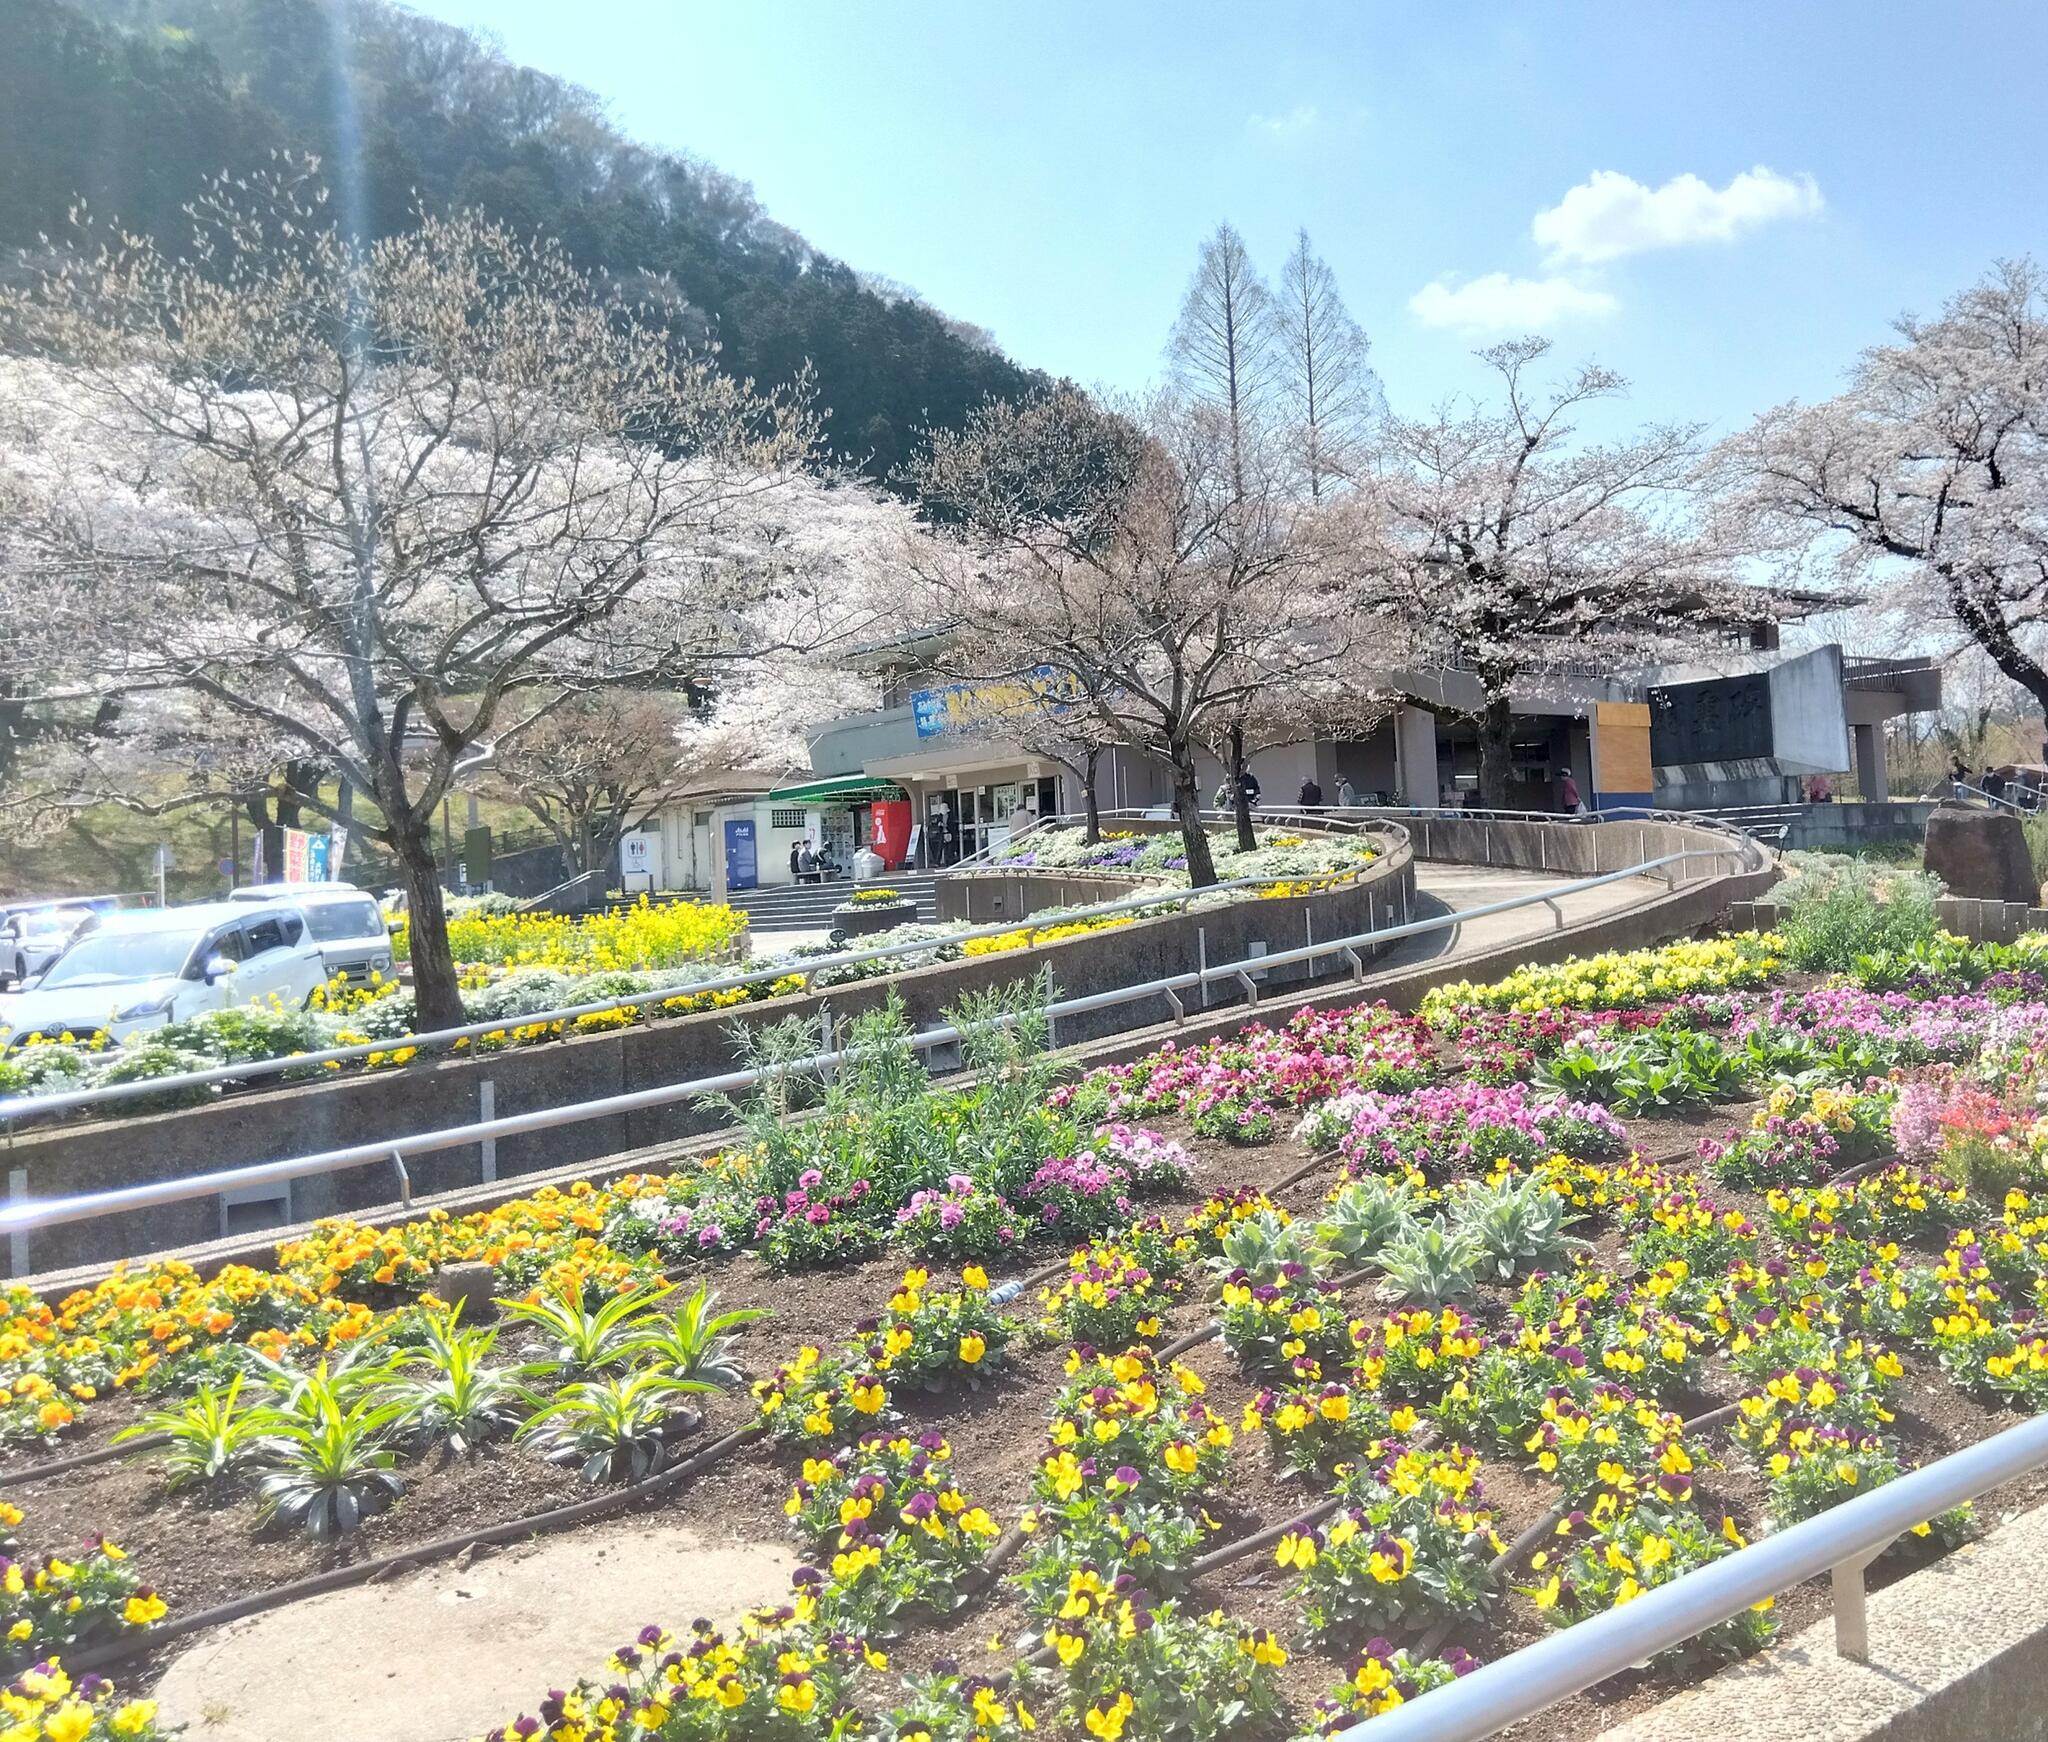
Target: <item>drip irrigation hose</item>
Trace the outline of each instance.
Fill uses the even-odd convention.
[[[11,1488],[47,1479],[73,1470],[103,1463],[130,1454],[154,1449],[172,1443],[169,1433],[148,1433],[125,1441],[74,1453],[12,1471],[0,1472],[0,1488]]]
[[[1286,1535],[1313,1528],[1341,1506],[1341,1498],[1335,1495],[1326,1497],[1301,1514],[1226,1545],[1198,1558],[1189,1565],[1189,1578],[1197,1579],[1280,1539]]]

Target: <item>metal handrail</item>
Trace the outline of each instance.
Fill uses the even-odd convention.
[[[1973,783],[1951,780],[1947,784],[1954,790],[1982,800],[1995,808],[2002,807],[2019,814],[2027,814],[2026,807],[2000,794],[1994,794]]]
[[[1753,840],[1748,831],[1714,811],[1686,811],[1654,806],[1624,806],[1580,815],[1502,808],[1431,805],[1278,805],[1261,802],[1252,809],[1254,822],[1328,826],[1329,822],[1401,822],[1411,820],[1483,822],[1496,821],[1528,822],[1557,827],[1582,827],[1589,824],[1646,821],[1700,828]],[[1039,815],[998,848],[985,848],[947,868],[948,873],[986,868],[1039,828],[1077,825],[1085,821],[1085,813],[1070,812]],[[1098,821],[1163,820],[1171,814],[1167,807],[1154,805],[1097,809]],[[1204,808],[1198,813],[1204,822],[1234,823],[1235,811]]]
[[[1338,1742],[1479,1742],[1814,1577],[1832,1573],[1837,1652],[1865,1661],[1869,1652],[1863,1571],[1901,1533],[2048,1463],[2048,1417],[2037,1417],[1871,1490],[1552,1636],[1483,1666],[1455,1682],[1338,1733]]]
[[[574,1006],[488,1019],[447,1028],[88,1089],[0,1099],[0,1126],[16,1118],[69,1111],[185,1089],[245,1082],[253,1078],[317,1069],[405,1049],[443,1049],[457,1042],[536,1025],[546,1025],[710,994],[789,977],[802,977],[807,990],[815,976],[844,967],[925,954],[982,938],[1001,936],[1033,923],[1029,915],[955,931],[932,939],[844,952],[732,975],[680,983],[648,993]],[[1212,894],[1263,888],[1292,879],[1271,874],[1191,888],[1166,886],[1084,909],[1090,919],[1179,904]],[[1313,874],[1319,880],[1351,880],[1371,868],[1363,864],[1352,870]]]
[[[402,1155],[432,1153],[742,1089],[775,1075],[831,1070],[848,1057],[844,1051],[828,1050],[784,1065],[735,1072],[393,1138],[360,1143],[307,1156],[85,1194],[0,1205],[0,1234],[13,1234],[365,1165],[390,1165]],[[1623,868],[1426,920],[1410,921],[1282,951],[1194,969],[1125,987],[1050,1003],[1045,1010],[1050,1020],[1148,998],[1164,998],[1179,1024],[1186,1014],[1179,995],[1221,981],[1236,981],[1254,1007],[1259,1000],[1257,977],[1273,969],[1336,955],[1348,956],[1355,980],[1365,977],[1359,950],[1543,903],[1693,861],[1735,856],[1730,849],[1688,849]],[[911,1046],[921,1052],[960,1039],[958,1027],[948,1025],[912,1035]],[[1674,889],[1678,880],[1674,871],[1666,881]]]

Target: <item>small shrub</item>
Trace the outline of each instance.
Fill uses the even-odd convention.
[[[1860,955],[1912,951],[1933,941],[1937,930],[1936,905],[1938,886],[1932,878],[1920,874],[1885,871],[1858,860],[1845,859],[1808,871],[1793,883],[1781,931],[1788,959],[1795,967],[1818,972],[1847,972]]]

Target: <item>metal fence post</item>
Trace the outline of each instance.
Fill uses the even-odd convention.
[[[1836,1564],[1831,1572],[1831,1579],[1837,1653],[1860,1662],[1868,1662],[1869,1650],[1865,1569],[1883,1550],[1874,1550]]]
[[[30,1234],[25,1230],[9,1232],[10,1271],[13,1277],[20,1278],[30,1274]],[[20,1201],[28,1198],[28,1171],[24,1168],[12,1168],[8,1175],[8,1197],[10,1201]]]
[[[480,1178],[483,1183],[495,1182],[498,1177],[497,1166],[497,1146],[495,1136],[485,1136],[480,1143]],[[479,1122],[488,1123],[496,1118],[494,1080],[486,1079],[479,1084]]]

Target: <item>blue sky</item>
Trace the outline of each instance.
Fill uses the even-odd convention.
[[[2048,98],[2048,8],[2020,0],[1500,4],[1068,3],[937,5],[888,0],[422,0],[421,11],[494,34],[511,56],[595,90],[624,129],[649,144],[685,149],[750,182],[771,214],[853,265],[913,286],[940,309],[987,326],[1019,361],[1119,388],[1150,380],[1201,240],[1220,220],[1234,222],[1269,275],[1304,225],[1369,333],[1392,402],[1412,411],[1480,385],[1472,348],[1513,331],[1546,330],[1568,362],[1595,356],[1631,379],[1624,420],[1696,418],[1723,432],[1778,399],[1823,395],[1900,309],[1928,311],[2003,254],[2048,254]]]

